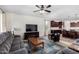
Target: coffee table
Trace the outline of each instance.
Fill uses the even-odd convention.
[[[31,53],[34,49],[35,50],[38,48],[44,48],[44,43],[42,39],[34,37],[30,38],[29,40],[31,47]]]
[[[30,40],[33,46],[36,46],[43,45],[44,48],[44,42],[39,38],[33,38]]]

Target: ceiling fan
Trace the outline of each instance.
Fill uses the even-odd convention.
[[[52,11],[48,10],[46,10],[52,6],[50,5],[34,5],[38,8],[40,9],[38,10],[33,11],[36,12],[40,12],[38,11],[42,12],[45,12],[50,13]]]

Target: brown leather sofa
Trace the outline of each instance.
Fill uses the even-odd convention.
[[[63,30],[62,34],[64,38],[65,37],[72,38],[74,39],[79,38],[79,32],[78,32],[74,30],[66,31],[68,30]]]

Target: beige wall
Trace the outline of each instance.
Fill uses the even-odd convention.
[[[43,36],[45,31],[45,30],[44,26],[45,28],[44,23],[44,18],[37,17],[31,16],[22,15],[11,13],[6,13],[6,27],[7,31],[12,30],[14,28],[18,29],[16,31],[15,29],[15,34],[19,34],[23,36],[25,31],[25,24],[37,24],[38,25],[38,29],[40,36]]]

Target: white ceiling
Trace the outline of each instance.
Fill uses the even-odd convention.
[[[47,9],[52,11],[52,12],[48,14],[44,15],[41,15],[39,12],[35,13],[32,11],[39,10],[38,8],[33,5],[0,5],[0,9],[1,8],[6,12],[10,12],[24,15],[28,15],[33,16],[42,17],[50,19],[63,19],[61,20],[66,19],[72,19],[70,20],[75,19],[79,19],[79,5],[51,5],[53,6]]]

